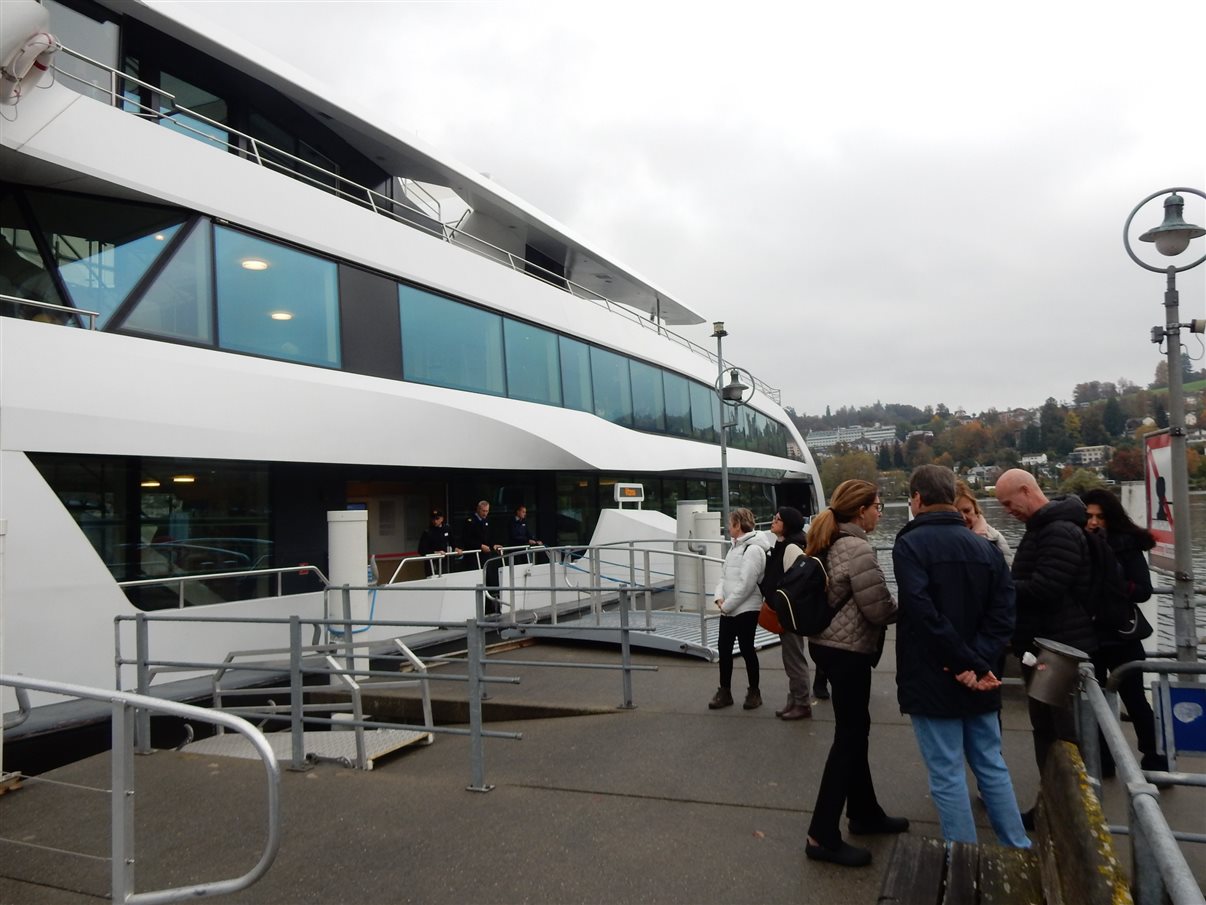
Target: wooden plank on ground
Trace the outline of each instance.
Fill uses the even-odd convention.
[[[1040,874],[1039,860],[1033,850],[1024,850],[992,845],[980,845],[979,850],[979,879],[980,905],[1044,905],[1045,901]]]
[[[978,878],[978,847],[974,844],[954,842],[950,845],[944,894],[942,900],[943,905],[973,905],[978,902],[977,894]]]
[[[878,901],[879,905],[939,905],[946,868],[946,849],[943,840],[904,834],[898,836],[882,883]]]

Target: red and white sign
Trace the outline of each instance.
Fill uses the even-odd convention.
[[[1146,434],[1145,439],[1145,473],[1147,512],[1147,527],[1157,542],[1149,555],[1150,563],[1153,567],[1175,570],[1174,522],[1178,514],[1173,510],[1171,479],[1171,437],[1167,430]]]

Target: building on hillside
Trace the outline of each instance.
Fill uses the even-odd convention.
[[[1090,467],[1102,467],[1113,457],[1114,448],[1107,445],[1096,445],[1094,446],[1085,446],[1074,448],[1068,456],[1068,464],[1073,465],[1078,465]]]
[[[1048,464],[1048,457],[1045,452],[1040,454],[1022,455],[1020,463],[1023,468],[1027,468],[1035,466],[1044,466]]]
[[[831,451],[835,446],[842,444],[852,449],[858,449],[876,453],[881,445],[894,443],[896,434],[895,427],[877,424],[871,427],[849,426],[830,430],[810,431],[805,439],[809,450],[815,453]]]

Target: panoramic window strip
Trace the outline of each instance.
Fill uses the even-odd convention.
[[[355,363],[346,361],[340,314],[341,288],[337,261],[202,218],[172,241],[191,215],[175,209],[94,197],[0,185],[0,286],[13,295],[58,302],[53,272],[76,306],[101,312],[100,326],[315,366],[355,370]],[[607,349],[385,277],[373,278],[396,287],[403,380],[589,412],[623,427],[717,444],[721,424],[729,421],[729,443],[734,448],[799,459],[802,455],[785,425],[749,406],[722,411],[713,386]],[[46,316],[8,304],[0,313],[18,317]],[[14,196],[25,194],[34,223],[24,216]],[[70,233],[59,226],[78,223]]]

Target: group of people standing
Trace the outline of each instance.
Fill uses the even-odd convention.
[[[869,765],[871,676],[884,650],[887,624],[896,623],[896,672],[898,707],[911,721],[945,840],[975,843],[977,836],[964,765],[970,766],[991,825],[1001,845],[1029,849],[1034,809],[1021,813],[1001,745],[1001,674],[1010,648],[1020,659],[1041,637],[1076,646],[1094,655],[1100,678],[1124,661],[1143,658],[1142,643],[1109,637],[1093,625],[1088,531],[1103,531],[1123,566],[1128,597],[1136,603],[1151,595],[1150,576],[1142,552],[1152,546],[1151,535],[1131,522],[1115,496],[1107,491],[1049,500],[1028,472],[1012,469],[997,482],[997,498],[1027,528],[1014,559],[1006,540],[986,522],[975,498],[948,468],[926,464],[911,473],[909,488],[911,519],[897,535],[892,555],[898,593],[894,600],[869,538],[884,509],[875,484],[857,479],[841,483],[805,533],[803,515],[789,507],[778,509],[770,532],[755,532],[753,515],[746,508],[733,511],[729,527],[734,543],[725,560],[714,600],[719,609],[720,686],[709,708],[731,706],[732,644],[738,641],[750,684],[744,705],[749,710],[761,705],[754,638],[760,606],[801,553],[820,558],[828,575],[828,603],[835,612],[828,627],[808,640],[808,649],[832,690],[834,732],[808,830],[806,857],[852,867],[870,864],[871,852],[844,840],[839,822],[844,809],[851,835],[905,832],[910,821],[887,815],[877,799]],[[789,700],[779,718],[800,719],[812,716],[803,638],[783,633],[783,663],[789,679]],[[1121,692],[1135,725],[1145,770],[1167,768],[1156,749],[1152,715],[1138,675]],[[1076,737],[1069,712],[1031,701],[1029,706],[1039,771],[1055,739]]]

